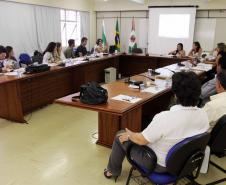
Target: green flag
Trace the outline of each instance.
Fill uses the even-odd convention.
[[[116,26],[115,39],[115,48],[119,53],[120,51],[120,38],[119,25],[118,20],[117,18]]]
[[[136,38],[135,25],[135,21],[133,16],[132,23],[132,28],[129,41],[129,53],[132,53],[133,49],[137,48]]]
[[[103,45],[106,46],[107,44],[106,34],[104,21],[103,19],[102,26],[102,37]]]

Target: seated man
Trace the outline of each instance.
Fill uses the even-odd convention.
[[[203,109],[206,111],[209,119],[210,127],[210,131],[212,130],[219,118],[226,114],[226,70],[222,70],[219,74],[218,72],[216,83],[216,90],[218,94],[210,97],[211,101],[208,102]]]
[[[213,79],[209,81],[204,84],[203,85],[201,89],[201,94],[200,98],[202,101],[201,106],[205,105],[210,99],[210,96],[215,95],[217,93],[216,90],[216,78]],[[222,52],[219,57],[218,57],[216,61],[217,65],[217,73],[221,72],[222,70],[226,70],[226,53],[224,52]]]
[[[66,59],[71,58],[75,58],[75,54],[73,50],[75,46],[75,40],[73,39],[69,39],[68,42],[68,46],[64,52],[65,58],[68,58]]]
[[[78,46],[76,50],[76,55],[75,53],[76,57],[81,57],[86,56],[88,52],[86,48],[86,47],[88,40],[86,37],[84,37],[81,39],[81,43],[80,46]]]
[[[175,94],[177,105],[173,106],[169,111],[164,111],[158,114],[154,117],[152,121],[149,125],[143,132],[137,133],[131,131],[127,129],[123,132],[118,134],[115,138],[112,148],[112,150],[107,167],[104,172],[105,177],[108,178],[114,177],[116,179],[121,173],[122,167],[122,163],[126,155],[126,151],[131,143],[135,143],[139,145],[146,145],[156,153],[157,157],[157,165],[155,169],[156,172],[166,172],[166,157],[169,151],[173,146],[186,138],[203,133],[207,131],[209,127],[208,119],[207,115],[204,110],[201,109],[196,106],[198,102],[201,91],[201,86],[200,81],[197,76],[194,72],[180,72],[173,75],[172,80],[172,90]],[[136,159],[139,164],[154,165],[147,161],[143,160],[140,151],[134,151],[132,157]]]

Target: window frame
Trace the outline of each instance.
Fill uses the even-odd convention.
[[[67,43],[69,39],[75,39],[75,41],[80,42],[81,37],[81,19],[80,12],[75,10],[64,9],[60,9],[60,16],[61,32],[61,39],[62,45],[63,47],[67,47]],[[67,23],[73,23],[75,24],[74,28],[71,33],[73,36],[74,32],[76,32],[75,35],[79,34],[78,36],[74,38],[68,35],[68,28]],[[74,12],[75,18],[75,20],[73,20],[67,19],[67,12]],[[63,35],[63,31],[64,29],[64,40],[62,36]],[[63,30],[62,28],[62,22],[64,26],[63,26]],[[80,25],[80,28],[77,27],[79,27]],[[78,33],[79,31],[80,33]],[[80,43],[76,43],[78,44]]]

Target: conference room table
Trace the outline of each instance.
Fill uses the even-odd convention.
[[[0,73],[0,117],[16,122],[23,123],[27,122],[24,118],[25,115],[54,102],[54,100],[74,93],[79,91],[81,85],[91,81],[95,81],[99,83],[104,82],[104,69],[111,67],[117,68],[117,73],[124,77],[131,76],[145,72],[150,68],[154,69],[171,64],[186,60],[187,59],[180,59],[167,56],[151,55],[129,55],[120,53],[120,54],[104,56],[98,58],[94,58],[84,61],[75,61],[65,67],[57,66],[52,66],[49,71],[33,74],[21,74],[19,75],[15,72],[11,72],[4,74]]]
[[[131,80],[139,81],[143,81],[147,86],[145,89],[141,90],[125,82],[125,79],[116,81],[115,82],[103,85],[103,86],[108,92],[108,101],[106,104],[94,105],[90,105],[82,103],[79,99],[72,101],[72,97],[77,96],[78,93],[69,95],[65,97],[56,100],[55,102],[59,104],[68,106],[90,110],[98,112],[98,137],[97,144],[99,144],[107,147],[111,147],[115,136],[117,132],[123,129],[128,128],[135,132],[140,132],[144,126],[142,124],[142,118],[146,116],[152,119],[154,115],[160,112],[168,109],[172,98],[171,83],[169,80],[171,76],[175,73],[185,69],[184,67],[180,67],[176,64],[163,67],[157,70],[162,75],[149,77],[147,73],[138,74],[140,75],[131,76]],[[194,68],[194,72],[201,78],[205,72]],[[139,101],[135,102],[132,101],[136,99],[139,98]],[[149,80],[154,77],[155,81]],[[127,96],[131,98],[122,98]],[[120,100],[119,96],[122,96]]]

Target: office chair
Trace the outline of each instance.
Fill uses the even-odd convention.
[[[94,48],[92,48],[90,52],[90,54],[93,54],[94,52]]]
[[[142,54],[143,52],[141,48],[135,48],[132,50],[132,54]]]
[[[30,56],[26,53],[22,53],[21,55],[20,53],[19,60],[20,67],[26,67],[31,64],[32,64],[32,61]]]
[[[176,185],[180,179],[185,178],[189,179],[193,184],[198,184],[194,181],[199,175],[199,174],[204,157],[205,149],[209,140],[210,134],[208,133],[205,133],[198,135],[185,139],[172,147],[168,153],[166,160],[166,165],[167,173],[160,173],[149,171],[145,168],[137,164],[132,158],[130,154],[132,149],[134,145],[130,147],[127,153],[127,158],[132,166],[130,170],[129,176],[128,176],[126,185],[129,185],[133,170],[138,170],[142,176],[147,178],[150,181],[155,184],[160,185],[174,183],[172,184]],[[192,173],[195,171],[195,174]]]
[[[36,50],[34,53],[35,54],[31,57],[32,59],[32,63],[35,63],[42,64],[43,60],[43,56],[42,53]]]
[[[211,155],[215,155],[220,158],[225,157],[226,145],[226,114],[223,116],[218,120],[211,133],[210,139],[208,144],[210,148]],[[218,169],[223,172],[226,173],[226,169],[223,169],[223,168],[212,161],[210,159],[210,164],[217,168]],[[226,182],[226,178],[225,178],[218,180],[214,182],[213,182],[206,185],[213,185],[218,184],[224,182]]]
[[[110,54],[114,54],[116,49],[115,45],[111,45],[109,48],[109,52]]]

